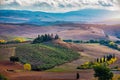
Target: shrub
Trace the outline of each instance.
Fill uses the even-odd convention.
[[[120,80],[120,77],[118,77],[118,80]]]
[[[95,72],[94,76],[99,78],[97,79],[99,80],[112,80],[113,74],[109,68],[105,66],[101,65],[99,66],[95,66],[94,69]]]
[[[0,44],[5,44],[6,42],[6,41],[2,39],[1,41],[0,39]]]
[[[94,68],[92,67],[96,64],[92,62],[87,62],[82,65],[77,67],[77,69],[89,69]]]
[[[1,74],[0,75],[0,80],[8,80],[6,77]]]
[[[23,38],[16,38],[12,41],[20,43],[21,42],[25,42],[25,39]]]
[[[26,70],[30,71],[31,69],[31,65],[27,63],[25,64],[24,65],[24,70]]]
[[[10,59],[10,61],[14,62],[18,62],[19,60],[19,58],[14,56],[11,56]]]
[[[112,41],[108,43],[110,44],[108,45],[112,46],[116,45],[115,42]]]
[[[62,40],[65,42],[74,42],[71,40]]]
[[[118,66],[114,66],[113,69],[118,69],[119,67]]]

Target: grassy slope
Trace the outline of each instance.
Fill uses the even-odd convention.
[[[25,63],[29,63],[35,66],[32,67],[34,68],[38,68],[39,70],[43,70],[54,67],[54,66],[62,64],[66,62],[71,61],[78,58],[79,56],[80,55],[72,50],[68,49],[64,47],[59,46],[59,45],[52,44],[46,43],[48,44],[29,44],[20,46],[16,48],[16,56],[19,56],[21,61],[21,62]]]

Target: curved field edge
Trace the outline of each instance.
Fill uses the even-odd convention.
[[[74,60],[79,58],[80,55],[76,52],[67,48],[60,46],[56,44],[52,44],[46,43],[48,44],[27,44],[20,46],[16,47],[16,57],[17,55],[20,59],[20,62],[25,63],[30,63],[32,65],[32,69],[35,70],[44,70],[52,68],[58,65],[60,65],[67,62]]]

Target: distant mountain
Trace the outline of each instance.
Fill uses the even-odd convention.
[[[94,9],[83,9],[85,10],[73,11],[65,13],[52,13],[42,12],[36,11],[36,12],[20,10],[0,10],[0,23],[21,23],[28,24],[43,25],[52,25],[67,22],[74,22],[89,23],[99,21],[101,21],[108,17],[112,14],[116,12],[113,11],[103,10],[98,9],[100,10]]]

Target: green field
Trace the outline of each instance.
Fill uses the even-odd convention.
[[[67,62],[74,60],[78,58],[79,58],[80,55],[76,52],[72,50],[66,48],[58,45],[56,44],[49,43],[45,43],[43,44],[27,44],[20,46],[19,45],[16,49],[16,56],[18,56],[19,57],[21,62],[24,63],[30,63],[32,65],[32,69],[35,70],[44,70],[52,68],[56,66],[64,63]]]

